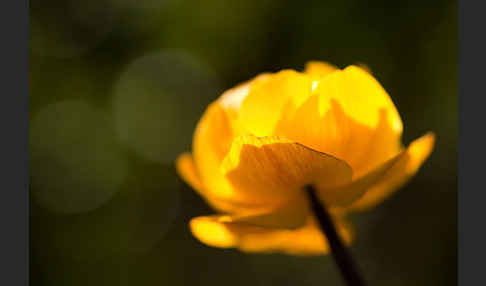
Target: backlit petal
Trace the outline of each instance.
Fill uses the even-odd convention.
[[[362,175],[397,154],[400,150],[400,139],[402,131],[402,125],[400,117],[392,101],[380,84],[367,72],[357,66],[350,66],[343,70],[335,72],[324,78],[315,89],[316,93],[320,95],[319,110],[322,114],[330,109],[335,116],[340,118],[339,126],[335,127],[340,129],[339,133],[345,136],[346,143],[341,145],[340,153],[338,157],[343,159],[352,166],[356,176]]]
[[[244,82],[240,84],[235,87],[228,90],[223,93],[218,100],[223,108],[231,114],[231,115],[236,114],[239,112],[241,105],[243,101],[247,96],[249,92],[251,84],[262,80],[268,77],[270,74],[263,73],[248,81]]]
[[[220,197],[214,194],[214,192],[207,191],[201,181],[195,167],[192,155],[188,153],[185,153],[177,158],[176,165],[177,171],[187,184],[188,184],[204,198],[214,209],[229,213],[252,213],[259,211],[267,210],[269,207],[262,205],[248,204],[244,202],[226,198]]]
[[[325,62],[315,61],[311,61],[307,63],[306,64],[304,72],[309,75],[314,79],[319,79],[337,70],[338,68],[333,65],[330,64]]]
[[[257,137],[252,135],[240,136],[234,141],[230,151],[222,164],[223,172],[236,190],[243,196],[272,204],[286,203],[303,195],[303,187],[308,184],[331,188],[337,186],[343,185],[351,181],[352,170],[346,163],[330,155],[316,151],[297,143],[276,137]]]
[[[187,183],[195,190],[199,192],[203,189],[202,184],[198,174],[191,154],[186,152],[182,154],[177,158],[176,163],[176,169],[178,173],[185,181]]]
[[[260,209],[264,207],[245,200],[235,192],[227,180],[221,172],[220,166],[223,159],[229,150],[233,137],[233,130],[226,112],[217,101],[208,107],[198,125],[196,129],[194,137],[193,151],[194,160],[197,172],[204,187],[199,190],[202,194],[212,206],[220,211],[232,213],[238,211]]]
[[[179,174],[184,180],[188,184],[204,198],[214,209],[226,212],[233,213],[233,212],[244,213],[266,210],[269,208],[265,206],[257,206],[253,204],[247,204],[243,202],[225,198],[219,197],[212,192],[207,191],[201,181],[198,174],[193,161],[192,155],[188,153],[184,153],[177,158],[176,165],[176,169]]]
[[[401,149],[400,139],[402,130],[401,120],[391,100],[375,79],[365,71],[360,68],[352,66],[342,71],[340,70],[333,72],[322,79],[313,90],[311,96],[294,111],[287,112],[278,122],[275,135],[285,137],[322,152],[330,154],[343,160],[352,166],[356,178],[372,170],[399,153]]]
[[[204,243],[210,246],[224,248],[237,248],[243,251],[250,252],[282,252],[295,255],[317,255],[329,253],[329,247],[326,239],[318,228],[313,218],[309,216],[306,223],[303,227],[293,230],[268,228],[255,226],[242,223],[229,222],[227,216],[210,216],[206,217],[198,217],[191,220],[190,225],[191,230],[195,237]],[[348,225],[340,220],[335,222],[339,233],[346,244],[350,243],[352,239],[352,232]]]
[[[321,200],[326,201],[330,197],[334,199],[331,203],[327,202],[329,204],[340,207],[347,206],[361,198],[370,188],[377,183],[399,162],[408,154],[404,151],[398,155],[382,164],[378,167],[364,175],[355,179],[349,184],[333,189],[319,189],[318,193]]]
[[[371,208],[380,203],[411,178],[418,170],[425,160],[430,154],[433,148],[435,140],[435,136],[433,133],[429,133],[412,142],[404,153],[404,154],[386,173],[383,177],[364,194],[362,198],[357,201],[350,206],[349,210],[362,210]]]
[[[229,216],[222,216],[220,220],[222,222],[244,223],[245,224],[270,228],[276,228],[295,229],[303,226],[308,215],[307,206],[307,201],[303,200],[298,201],[294,201],[286,205],[276,208],[264,210],[263,211],[243,212]]]
[[[239,115],[239,119],[242,125],[245,126],[250,133],[256,136],[267,136],[272,135],[275,126],[282,115],[285,106],[290,102],[297,106],[304,102],[310,95],[312,87],[312,82],[310,78],[303,74],[290,70],[284,70],[274,74],[270,75],[259,81],[252,83],[248,94],[242,103]]]
[[[233,137],[233,132],[227,116],[223,108],[217,103],[212,103],[206,110],[195,131],[193,149],[194,160],[201,179],[207,190],[216,196],[224,198],[229,198],[233,197],[233,193],[231,189],[220,172],[219,167],[225,155],[228,151],[231,145],[231,141]]]
[[[381,108],[387,110],[387,115],[391,125],[397,132],[402,132],[402,123],[399,115],[390,97],[376,79],[365,70],[356,66],[349,66],[343,70],[335,72],[324,78],[321,83],[317,88],[324,94],[328,95],[330,99],[336,100],[342,107],[345,113],[356,121],[366,126],[373,128],[378,125]],[[320,103],[325,105],[330,103],[324,102]]]

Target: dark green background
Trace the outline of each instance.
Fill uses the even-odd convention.
[[[457,199],[457,1],[295,1],[263,0],[258,1],[114,0],[89,1],[73,0],[32,0],[30,4],[31,23],[30,60],[30,151],[31,155],[30,222],[30,282],[36,285],[343,285],[330,256],[306,258],[272,254],[246,254],[233,250],[212,249],[201,244],[190,235],[187,225],[190,218],[212,212],[196,194],[177,177],[172,162],[181,152],[190,150],[193,130],[205,107],[223,91],[264,71],[277,71],[284,68],[302,69],[307,60],[325,60],[342,67],[357,63],[366,64],[392,97],[404,121],[404,140],[406,144],[430,130],[437,133],[436,148],[417,176],[399,192],[374,210],[352,216],[358,235],[351,249],[370,285],[457,285],[457,279]]]

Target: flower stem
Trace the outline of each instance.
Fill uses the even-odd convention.
[[[331,218],[324,205],[318,199],[313,186],[310,185],[305,188],[308,194],[311,203],[312,209],[319,223],[321,229],[327,238],[334,259],[345,281],[347,286],[364,286],[365,284],[363,279],[358,271],[355,263],[350,253],[341,240],[337,233],[336,228]]]

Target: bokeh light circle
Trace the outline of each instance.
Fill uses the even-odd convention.
[[[132,62],[123,73],[114,89],[113,107],[117,133],[121,140],[123,142],[142,157],[153,162],[168,164],[173,162],[179,153],[190,150],[193,130],[207,104],[218,96],[221,91],[218,78],[210,68],[194,57],[178,51],[163,51],[158,53],[148,54]]]
[[[103,112],[80,100],[68,100],[46,106],[35,115],[31,122],[30,133],[31,179],[32,189],[34,197],[40,205],[54,212],[61,213],[79,213],[93,210],[101,206],[113,196],[126,177],[128,167],[118,145],[109,116]]]

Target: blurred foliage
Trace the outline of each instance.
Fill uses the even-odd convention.
[[[457,189],[457,2],[448,0],[416,1],[288,1],[266,0],[229,1],[223,0],[192,1],[182,0],[103,0],[97,1],[63,0],[31,0],[30,101],[31,198],[30,203],[30,267],[31,285],[342,285],[331,257],[293,257],[276,254],[245,254],[232,250],[210,249],[190,236],[187,223],[191,217],[210,213],[208,206],[177,177],[172,162],[181,151],[190,150],[193,129],[206,106],[224,90],[265,71],[275,71],[285,68],[301,69],[307,60],[325,60],[342,67],[361,62],[367,65],[389,93],[400,111],[405,127],[403,140],[407,143],[431,129],[437,133],[437,147],[414,180],[374,211],[354,215],[358,237],[352,249],[370,285],[457,285],[456,193]]]

